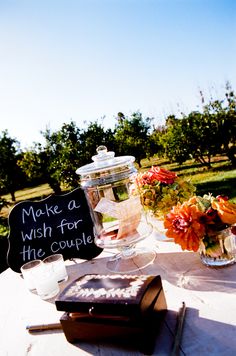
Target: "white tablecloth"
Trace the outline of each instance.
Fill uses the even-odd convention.
[[[236,264],[229,267],[217,269],[207,267],[202,264],[197,253],[185,252],[181,251],[179,247],[173,243],[165,242],[158,242],[153,235],[139,244],[156,250],[157,255],[154,263],[133,274],[140,274],[161,275],[162,282],[168,307],[166,318],[160,333],[157,337],[154,355],[169,355],[173,341],[177,312],[184,301],[187,307],[180,351],[181,355],[201,356],[208,355],[232,356],[236,354]],[[102,344],[95,345],[84,343],[72,344],[68,343],[62,330],[30,334],[26,329],[26,325],[51,323],[58,322],[62,313],[56,310],[54,300],[46,301],[42,300],[35,294],[27,290],[22,279],[18,273],[9,269],[0,274],[0,356],[50,356],[99,355],[141,355],[137,349],[127,350],[116,345]],[[67,265],[69,280],[60,285],[61,290],[74,279],[86,273],[107,273],[106,264],[109,252],[105,251],[96,259],[89,261],[79,261],[75,264],[70,261]]]

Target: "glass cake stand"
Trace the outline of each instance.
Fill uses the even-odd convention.
[[[133,272],[144,268],[151,264],[155,260],[156,254],[154,250],[152,249],[141,247],[137,247],[137,244],[151,235],[153,229],[152,225],[147,223],[145,218],[143,218],[140,223],[136,230],[129,234],[127,237],[117,238],[118,233],[118,229],[110,224],[106,231],[103,230],[97,237],[95,233],[95,242],[98,247],[105,249],[118,250],[118,253],[115,253],[114,256],[110,257],[106,264],[107,269],[112,272],[125,273]]]

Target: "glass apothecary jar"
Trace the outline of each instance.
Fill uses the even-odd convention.
[[[115,157],[114,152],[108,151],[104,145],[97,148],[97,154],[92,157],[93,162],[77,169],[76,173],[81,176],[81,186],[85,193],[89,207],[94,226],[95,243],[102,248],[117,248],[120,252],[108,261],[107,266],[109,270],[122,273],[133,271],[145,267],[154,260],[155,256],[154,251],[144,251],[140,252],[136,247],[137,243],[151,234],[152,230],[152,226],[148,223],[140,201],[139,195],[132,195],[132,178],[137,172],[134,165],[135,157],[131,156],[121,156]]]

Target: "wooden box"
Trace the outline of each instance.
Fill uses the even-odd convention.
[[[120,345],[130,345],[147,354],[151,354],[153,350],[156,336],[164,318],[167,307],[160,276],[136,275],[104,275],[88,274],[77,279],[64,289],[58,297],[55,303],[58,310],[66,311],[60,320],[65,336],[69,342],[74,343],[79,341],[94,342],[108,342],[116,343]]]

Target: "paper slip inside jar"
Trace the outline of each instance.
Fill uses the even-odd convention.
[[[115,202],[110,200],[106,198],[102,198],[94,209],[94,211],[98,212],[102,214],[105,214],[111,217],[119,220],[119,228],[117,236],[117,239],[120,239],[126,237],[131,234],[138,234],[137,230],[136,230],[139,224],[141,219],[141,215],[142,207],[140,202],[140,198],[138,197],[132,197],[124,201],[120,202]]]

